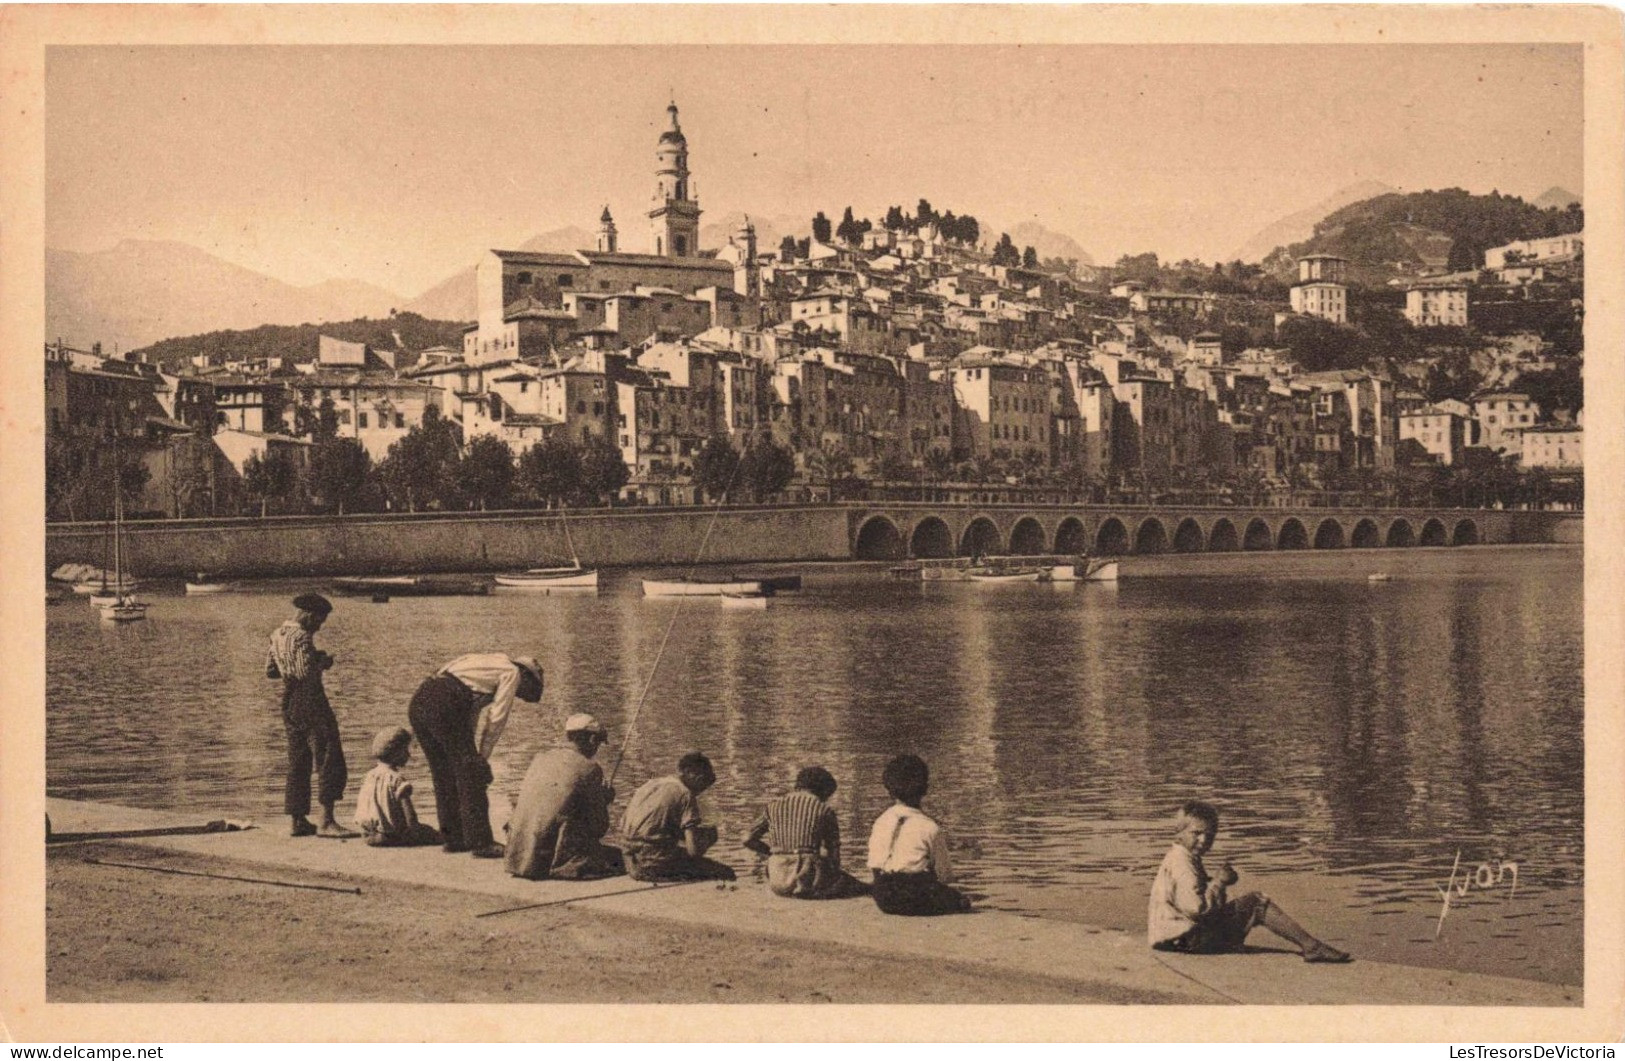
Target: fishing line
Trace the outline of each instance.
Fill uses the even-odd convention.
[[[690,880],[664,883],[650,882],[643,886],[590,895],[559,899],[488,911],[473,915],[477,918],[487,918],[517,912],[582,902],[603,898],[700,883],[720,883],[712,880]]]
[[[624,734],[621,746],[609,776],[607,783],[612,785],[631,743],[636,724],[652,686],[669,639],[682,610],[688,599],[688,594],[678,597],[678,603],[665,630],[649,675]],[[717,503],[691,566],[698,566],[719,517],[721,508],[744,461],[742,455],[735,463],[720,498]]]
[[[348,894],[360,895],[363,891],[358,887],[344,887],[290,882],[223,874],[184,870],[159,866],[88,858],[81,861],[95,865],[118,867],[164,873],[240,882],[262,884],[308,890],[318,890]]]
[[[1165,961],[1153,949],[1152,958],[1165,968],[1199,986],[1215,993],[1233,1003],[1240,1005],[1247,1005],[1243,1001],[1181,970]]]

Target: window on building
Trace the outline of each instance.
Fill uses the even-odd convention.
[[[598,416],[602,416],[604,411],[604,403],[600,401],[595,401],[593,404],[593,415]]]
[[[398,429],[404,429],[406,426],[404,414],[398,412],[394,414],[395,427]]]
[[[517,283],[523,285],[527,285],[531,283],[533,278],[531,273],[527,271],[520,271],[516,277]]]
[[[357,425],[359,429],[367,429],[369,426],[369,420],[368,413],[360,410],[357,414]]]

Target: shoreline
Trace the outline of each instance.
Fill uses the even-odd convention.
[[[199,817],[48,799],[56,838],[47,848],[47,990],[50,1001],[326,1001],[341,986],[353,994],[336,1000],[683,1002],[1091,1002],[1111,1004],[1426,1004],[1579,1006],[1581,989],[1526,980],[1362,961],[1339,967],[1305,967],[1295,954],[1262,946],[1247,954],[1210,958],[1152,953],[1137,934],[995,910],[934,919],[887,918],[865,900],[807,903],[773,897],[758,881],[654,887],[616,878],[597,882],[521,881],[489,863],[445,856],[436,849],[372,849],[357,841],[292,840],[270,828],[202,833]],[[92,858],[227,875],[361,889],[359,896],[92,864]],[[372,982],[355,974],[375,964],[364,952],[370,940],[413,976]],[[703,975],[649,978],[645,959],[653,954]],[[474,916],[533,903],[547,904],[490,918]],[[138,830],[159,830],[167,835],[109,837]]]

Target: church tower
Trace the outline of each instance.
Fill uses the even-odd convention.
[[[654,253],[659,256],[678,258],[698,256],[699,220],[701,212],[696,201],[690,199],[687,145],[679,124],[677,106],[673,101],[668,107],[668,128],[661,134],[657,150],[657,187],[654,197],[654,205],[649,214],[653,227]]]
[[[612,254],[617,252],[617,230],[607,204],[601,215],[597,246],[599,252]]]

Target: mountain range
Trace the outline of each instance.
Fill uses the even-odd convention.
[[[354,280],[333,280],[301,288],[226,261],[190,245],[166,241],[124,240],[108,250],[88,253],[47,249],[45,253],[46,338],[84,347],[100,341],[109,353],[146,345],[164,338],[224,329],[247,329],[263,324],[285,324],[384,316],[398,304],[397,296],[374,285]]]
[[[1286,215],[1263,227],[1225,260],[1249,263],[1261,261],[1277,248],[1309,239],[1317,223],[1335,211],[1356,202],[1397,191],[1393,187],[1378,181],[1368,180],[1348,185],[1313,205]]]

